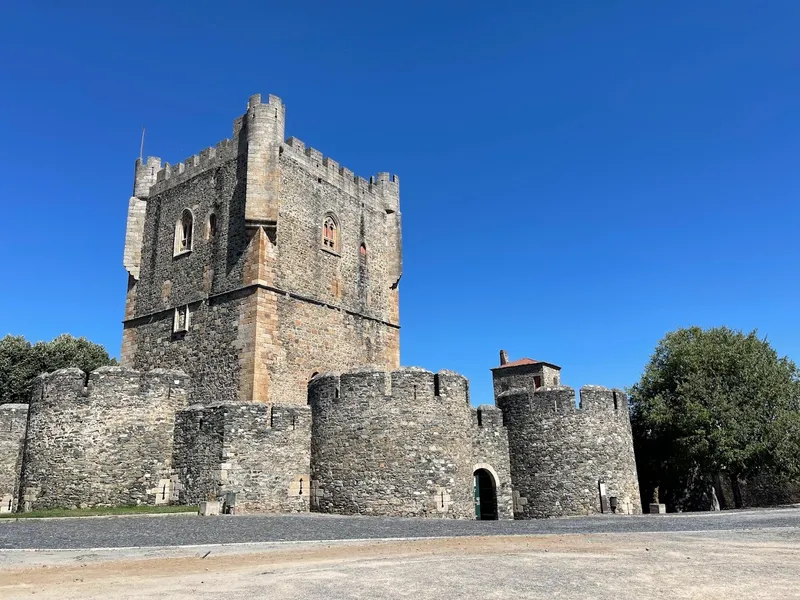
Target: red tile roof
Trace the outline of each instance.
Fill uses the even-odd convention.
[[[506,363],[506,364],[495,367],[492,370],[505,368],[522,366],[529,365],[542,364],[560,370],[562,368],[554,364],[543,361],[539,361],[528,358],[522,358],[517,360]]]
[[[509,362],[504,365],[499,365],[502,367],[510,367],[526,365],[530,365],[539,363],[540,362],[529,358],[522,358],[517,360]]]

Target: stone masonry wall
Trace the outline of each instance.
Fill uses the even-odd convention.
[[[148,198],[144,231],[141,272],[137,293],[135,313],[137,317],[201,300],[210,295],[232,290],[241,286],[245,261],[244,256],[249,240],[244,221],[244,190],[240,180],[243,171],[242,158],[234,158],[184,181],[181,185],[169,188]],[[175,228],[185,209],[192,211],[194,224],[191,251],[174,257]],[[208,221],[212,214],[217,218],[216,231],[212,237]]]
[[[175,413],[187,404],[186,375],[176,371],[156,370],[144,373],[121,367],[102,367],[87,375],[74,367],[38,377],[31,397],[29,423],[24,455],[21,486],[24,509],[87,507],[169,503],[172,495],[171,470]]]
[[[208,402],[238,399],[240,364],[237,343],[242,302],[249,292],[236,292],[241,286],[249,237],[244,221],[245,197],[241,179],[245,158],[231,157],[228,151],[221,162],[212,162],[212,167],[162,181],[159,188],[153,188],[148,199],[143,237],[140,279],[130,286],[126,318],[121,358],[124,365],[140,369],[173,368],[187,371],[196,387],[194,401]],[[192,251],[173,257],[175,226],[185,208],[190,209],[194,216]],[[172,336],[174,308],[189,304],[191,315],[190,333]],[[209,221],[213,214],[216,219],[216,231],[212,234]],[[237,137],[227,145],[235,149],[239,142]]]
[[[244,291],[189,305],[190,317],[189,329],[185,333],[173,334],[173,312],[169,311],[136,322],[135,328],[129,329],[136,337],[139,350],[132,362],[131,367],[141,370],[155,369],[166,365],[188,373],[192,391],[192,402],[200,404],[206,404],[239,400],[238,391],[241,366],[238,344],[240,315],[244,303],[251,292]]]
[[[347,371],[363,365],[376,365],[380,368],[395,368],[399,359],[399,329],[365,319],[342,310],[293,300],[277,295],[279,352],[277,358],[269,367],[272,378],[272,398],[280,403],[307,404],[307,384],[313,374],[318,373]]]
[[[533,392],[518,389],[501,393],[496,400],[504,415],[509,437],[512,482],[515,490],[525,500],[517,506],[516,518],[529,518],[600,513],[599,480],[605,481],[608,496],[618,496],[620,513],[641,513],[639,493],[627,401],[623,392],[596,386],[586,386],[581,389],[581,403],[579,409],[575,404],[575,391],[570,387],[541,388]]]
[[[342,514],[386,515],[428,517],[474,518],[473,478],[472,415],[469,405],[467,380],[458,374],[444,371],[436,374],[417,368],[405,368],[388,373],[364,370],[343,374],[339,377],[327,374],[313,379],[309,385],[309,402],[312,408],[312,511]]]
[[[15,512],[17,503],[23,451],[27,420],[28,404],[1,404],[0,409],[0,513]]]
[[[279,255],[276,284],[281,288],[383,322],[397,324],[397,284],[402,268],[399,234],[400,220],[396,188],[390,196],[371,193],[350,194],[316,175],[306,161],[297,162],[289,152],[282,154],[281,168],[282,180],[282,202],[278,225],[277,244]],[[328,214],[335,216],[339,229],[339,247],[336,254],[322,247],[322,224]],[[360,248],[363,243],[367,253],[362,257]]]
[[[503,419],[502,412],[495,406],[486,404],[472,409],[472,429],[471,433],[473,450],[472,467],[473,473],[478,469],[485,469],[492,474],[496,488],[498,515],[498,519],[513,519],[513,498],[511,480],[509,456],[508,433],[503,425]]]
[[[174,465],[178,481],[178,497],[181,504],[194,504],[211,499],[224,499],[227,492],[235,492],[237,512],[305,512],[309,511],[310,483],[310,448],[311,420],[310,409],[305,406],[266,405],[262,403],[233,403],[208,406],[193,406],[177,414]]]

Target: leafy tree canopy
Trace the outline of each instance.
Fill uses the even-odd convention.
[[[693,327],[670,332],[659,343],[639,382],[630,390],[631,416],[642,488],[660,486],[668,501],[679,507],[693,493],[692,486],[702,486],[707,491],[714,476],[728,474],[735,489],[740,479],[768,471],[781,478],[800,477],[800,415],[798,369],[788,358],[778,356],[766,339],[759,338],[756,331],[746,334],[723,327],[704,330]],[[689,499],[687,508],[695,508]]]
[[[116,364],[116,360],[111,358],[103,346],[94,343],[84,338],[75,338],[68,334],[63,334],[48,342],[38,342],[33,345],[23,337],[8,335],[0,340],[0,403],[28,403],[32,380],[41,373],[48,372],[67,367],[76,367],[88,372],[100,366]]]

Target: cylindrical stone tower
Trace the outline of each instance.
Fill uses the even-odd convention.
[[[574,389],[561,386],[535,389],[512,389],[498,394],[496,404],[502,410],[508,432],[512,486],[519,499],[515,504],[515,518],[522,519],[568,515],[585,515],[609,510],[615,502],[616,513],[641,513],[641,508],[627,401],[623,392],[597,386],[584,386],[580,392],[580,407],[576,406]]]
[[[101,367],[88,375],[76,368],[62,369],[37,378],[31,397],[21,479],[22,506],[24,510],[145,504],[169,504],[172,498],[171,470],[175,413],[187,405],[187,377],[183,372],[158,369],[144,373],[121,367]]]
[[[309,383],[309,399],[312,409],[312,510],[329,513],[429,517],[474,518],[471,427],[472,415],[468,397],[468,383],[464,377],[452,372],[435,373],[416,368],[404,368],[391,372],[361,371],[316,377]]]

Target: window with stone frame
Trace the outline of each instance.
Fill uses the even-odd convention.
[[[173,324],[173,333],[182,333],[188,331],[190,324],[190,312],[188,304],[180,307],[175,308]]]
[[[325,218],[323,224],[322,247],[326,250],[336,253],[339,253],[340,239],[340,234],[338,222],[334,216],[329,214]]]
[[[193,230],[194,218],[192,213],[187,207],[183,212],[175,227],[174,250],[174,255],[178,255],[192,251],[193,241]]]

